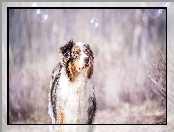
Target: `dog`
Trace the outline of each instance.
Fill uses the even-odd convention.
[[[53,70],[51,79],[50,83],[50,87],[48,97],[48,114],[50,115],[52,122],[52,124],[91,124],[93,123],[96,111],[96,100],[94,91],[94,87],[92,83],[91,79],[93,72],[93,68],[94,58],[92,50],[90,48],[89,44],[88,44],[84,42],[76,42],[75,44],[71,38],[64,46],[60,47],[60,51],[59,53],[61,58],[61,62],[57,64],[55,68]],[[69,130],[65,130],[66,127],[62,128],[61,127],[59,131],[65,131],[67,132]],[[73,131],[79,131],[78,127],[77,130],[76,129]],[[92,128],[88,128],[87,132],[88,131]],[[55,130],[55,125],[54,128]]]

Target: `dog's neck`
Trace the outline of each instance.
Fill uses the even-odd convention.
[[[86,123],[84,124],[88,123],[83,121],[88,118],[87,110],[88,112],[89,98],[89,94],[93,94],[91,79],[88,79],[86,75],[87,74],[85,70],[82,70],[77,76],[75,81],[73,82],[71,82],[68,78],[64,68],[61,70],[60,85],[60,90],[57,91],[58,96],[61,97],[59,101],[59,105],[61,106],[64,111],[64,113],[63,114],[60,110],[61,115],[59,116],[65,115],[66,118],[65,119],[62,123]]]

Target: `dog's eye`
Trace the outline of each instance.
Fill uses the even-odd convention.
[[[74,56],[75,55],[79,55],[79,52],[77,51],[73,51]]]
[[[78,54],[80,53],[80,48],[79,47],[75,47],[73,53]]]
[[[78,58],[80,54],[79,53],[78,51],[73,51],[73,56],[74,58]]]

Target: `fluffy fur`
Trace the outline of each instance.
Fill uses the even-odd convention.
[[[69,41],[62,47],[60,49],[61,62],[55,67],[52,73],[52,77],[51,77],[48,102],[48,112],[52,120],[53,125],[54,124],[92,124],[92,123],[94,119],[96,108],[96,102],[93,85],[91,81],[91,77],[93,72],[93,53],[88,44],[80,42],[73,43],[72,39]],[[61,129],[59,126],[59,131],[64,131],[69,132],[62,125]],[[78,128],[73,131],[78,132],[80,129],[77,127]],[[92,128],[86,128],[88,132]],[[55,129],[55,126],[53,126],[52,129]],[[58,129],[55,130],[58,131]]]

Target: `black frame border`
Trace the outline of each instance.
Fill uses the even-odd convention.
[[[90,124],[93,125],[167,125],[167,7],[7,7],[7,125],[90,125],[88,124],[10,124],[9,121],[9,10],[12,9],[166,9],[166,124]]]

